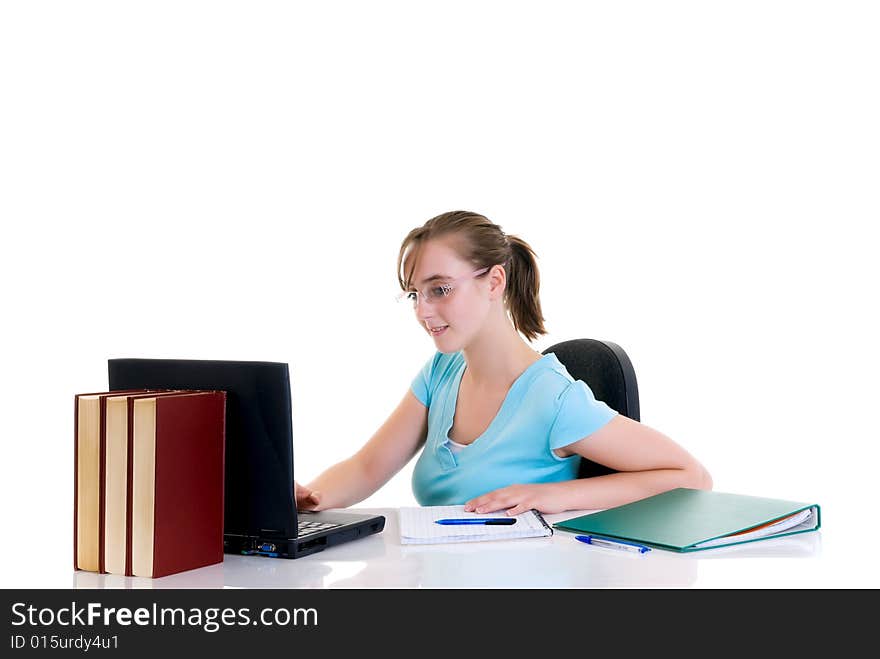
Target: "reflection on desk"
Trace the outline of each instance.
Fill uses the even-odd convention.
[[[724,559],[739,567],[727,571],[736,577],[735,587],[749,586],[741,580],[746,560],[809,558],[819,554],[820,531],[685,554],[656,550],[641,555],[577,543],[573,534],[557,531],[553,537],[488,542],[434,545],[400,545],[397,510],[373,509],[363,511],[385,515],[387,525],[382,533],[333,547],[316,554],[293,560],[226,554],[224,563],[154,579],[74,572],[74,588],[415,588],[546,588],[635,587],[687,588],[698,584],[700,562],[711,561],[724,572],[724,566],[714,562]],[[550,524],[589,511],[571,511],[562,514],[545,516]],[[761,580],[774,570],[758,570]],[[752,586],[775,585],[771,583],[756,583]]]
[[[749,558],[806,558],[818,556],[821,549],[821,532],[817,531],[770,539],[702,551],[700,559]]]
[[[221,588],[225,586],[224,579],[224,563],[220,563],[178,573],[155,579],[143,577],[129,577],[113,574],[101,574],[85,571],[74,571],[74,588],[121,589],[132,589]]]

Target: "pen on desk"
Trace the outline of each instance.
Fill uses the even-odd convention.
[[[578,535],[574,538],[581,542],[601,547],[611,548],[640,553],[644,553],[650,551],[650,547],[620,540],[616,540],[589,535]]]
[[[451,519],[445,519],[435,520],[435,523],[443,525],[463,525],[470,524],[493,525],[510,525],[516,523],[516,518],[453,518]]]

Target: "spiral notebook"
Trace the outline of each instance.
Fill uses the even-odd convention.
[[[428,544],[485,541],[540,537],[547,537],[553,534],[552,529],[537,510],[530,510],[515,516],[516,523],[511,525],[438,525],[435,520],[453,518],[509,518],[505,511],[479,514],[464,511],[463,505],[447,506],[404,507],[399,510],[401,544]]]

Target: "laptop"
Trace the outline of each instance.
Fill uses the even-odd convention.
[[[226,391],[224,551],[230,553],[294,559],[321,551],[335,545],[381,532],[385,524],[385,516],[331,511],[311,512],[297,511],[293,494],[294,482],[290,384],[288,364],[272,362],[122,358],[108,360],[109,390],[142,389],[209,389]]]

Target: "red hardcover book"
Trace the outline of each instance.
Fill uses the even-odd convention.
[[[106,397],[123,393],[144,393],[149,390],[140,389],[114,392],[98,392],[75,395],[74,418],[74,460],[73,537],[74,569],[104,572],[103,538],[104,534],[104,469],[106,406]]]
[[[222,562],[223,554],[225,425],[226,394],[222,391],[203,391],[151,396],[138,396],[130,399],[131,439],[131,471],[130,560],[130,575],[143,577],[159,577]]]

